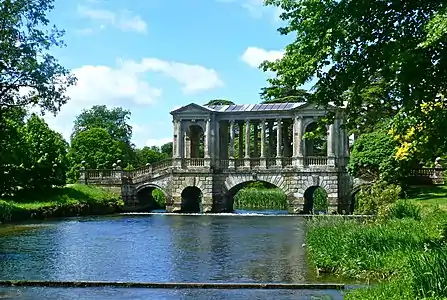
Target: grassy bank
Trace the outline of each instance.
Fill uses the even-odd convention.
[[[120,195],[97,187],[73,184],[62,188],[56,188],[45,191],[22,191],[13,197],[5,198],[0,199],[0,222],[21,221],[31,219],[40,219],[56,217],[64,217],[80,215],[101,214],[114,213],[122,203]]]
[[[359,221],[325,218],[315,219],[309,222],[309,228],[307,236],[307,243],[310,259],[316,268],[321,272],[327,272],[353,278],[374,279],[380,283],[369,288],[355,290],[347,295],[345,299],[447,299],[447,212],[442,209],[446,196],[446,187],[434,187],[429,189],[414,190],[409,199],[399,201],[383,218],[373,221]],[[435,189],[437,193],[437,199],[431,198]]]
[[[234,209],[266,209],[285,210],[288,208],[286,195],[280,189],[274,188],[270,189],[253,187],[251,188],[246,188],[241,190],[235,195],[234,200]]]

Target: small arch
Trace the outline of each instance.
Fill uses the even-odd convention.
[[[353,214],[356,208],[357,202],[357,197],[358,193],[362,190],[362,188],[367,186],[369,184],[360,184],[352,189],[349,194],[349,213]]]
[[[306,189],[304,193],[304,201],[303,214],[312,214],[316,212],[319,213],[327,213],[328,209],[328,195],[326,190],[320,186],[314,185]]]
[[[304,142],[304,150],[305,156],[326,156],[327,154],[327,134],[323,136],[317,136],[314,138],[306,138]],[[314,121],[310,123],[305,127],[304,133],[307,133],[316,132],[318,128],[318,122]]]
[[[156,185],[151,184],[147,184],[140,187],[136,190],[136,197],[140,207],[142,211],[150,211],[158,209],[166,209],[166,202],[169,198],[168,194],[160,187]]]
[[[225,212],[235,212],[235,207],[238,209],[252,209],[256,210],[261,209],[265,209],[286,210],[288,206],[286,193],[279,187],[269,182],[260,180],[247,180],[235,185],[228,190],[225,195]],[[250,199],[237,198],[239,197],[243,197],[242,190],[249,187],[252,187],[261,190],[265,189],[266,193],[262,195],[253,195],[253,197],[258,197],[259,205],[254,204],[256,203],[251,203]],[[266,199],[270,197],[274,197],[274,199]],[[270,203],[271,207],[268,207]],[[265,199],[262,197],[267,197]]]
[[[200,213],[201,211],[202,197],[202,192],[198,187],[194,186],[188,186],[182,191],[181,196],[181,212],[184,213]]]

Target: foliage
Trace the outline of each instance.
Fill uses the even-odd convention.
[[[406,218],[411,218],[416,220],[420,220],[422,218],[421,214],[421,210],[420,206],[406,200],[398,200],[398,201],[390,205],[386,211],[384,217],[388,219],[393,218],[401,219]]]
[[[72,138],[76,137],[79,133],[95,128],[105,128],[112,138],[123,142],[126,144],[130,145],[130,140],[132,136],[132,126],[128,124],[131,114],[129,110],[125,110],[121,107],[109,108],[105,105],[96,105],[87,110],[83,110],[75,119],[72,135]]]
[[[160,147],[160,151],[165,154],[166,154],[166,156],[170,158],[171,157],[173,156],[173,142],[169,142],[164,144]]]
[[[234,197],[234,208],[241,209],[269,209],[286,210],[288,209],[287,198],[283,191],[277,188],[268,189],[250,188],[244,188],[237,192],[237,193]]]
[[[263,98],[263,104],[276,103],[307,103],[310,95],[309,92],[303,89],[290,89],[286,88],[282,89],[274,87],[268,87],[266,88],[262,88],[260,94],[262,100]]]
[[[401,191],[401,187],[397,185],[389,184],[383,181],[379,181],[369,185],[362,187],[356,196],[355,202],[355,213],[358,214],[375,215],[379,214],[380,215],[384,214],[387,210],[388,206],[396,202],[399,198]]]
[[[445,97],[437,97],[434,101],[421,104],[419,107],[413,108],[409,116],[406,112],[400,112],[395,118],[390,133],[399,144],[399,146],[395,155],[396,159],[403,162],[411,163],[417,159],[423,162],[433,162],[437,156],[443,156],[447,151],[447,140],[443,133],[447,125],[447,105]]]
[[[214,99],[209,101],[205,104],[203,105],[205,106],[222,105],[234,105],[235,103],[229,100],[221,99]]]
[[[24,139],[26,144],[26,155],[23,162],[25,170],[24,177],[24,181],[21,186],[23,188],[46,189],[55,186],[63,186],[66,182],[66,174],[68,170],[68,165],[66,157],[68,148],[68,144],[63,138],[61,134],[50,129],[44,120],[40,118],[36,115],[32,115],[27,121],[24,135]]]
[[[327,211],[328,209],[328,197],[327,193],[323,188],[319,187],[314,191],[313,196],[313,209],[316,211]]]
[[[387,134],[385,130],[379,130],[360,135],[353,145],[348,166],[348,171],[354,178],[361,178],[369,180],[375,180],[379,179],[391,182],[398,182],[402,174],[401,167],[394,157],[396,149],[398,145],[389,134]]]
[[[112,138],[106,129],[98,128],[93,128],[82,132],[81,132],[75,136],[71,142],[71,146],[67,156],[70,162],[71,167],[69,175],[70,179],[76,180],[83,161],[85,162],[85,167],[89,169],[111,169],[113,164],[121,159],[121,149],[118,141]]]
[[[162,208],[166,207],[166,198],[163,192],[159,189],[154,189],[152,192],[152,196],[154,200],[157,204],[158,206]]]
[[[371,111],[380,110],[388,99],[394,99],[396,108],[407,112],[424,102],[432,102],[439,93],[444,94],[447,89],[447,76],[445,42],[445,6],[442,0],[430,0],[419,2],[397,1],[342,1],[330,0],[324,1],[304,0],[300,1],[284,0],[265,0],[266,4],[282,8],[281,19],[285,21],[285,26],[277,29],[282,35],[294,35],[294,40],[286,47],[284,55],[281,60],[270,62],[266,61],[261,66],[263,70],[276,73],[276,77],[268,79],[269,88],[276,89],[278,94],[285,90],[294,90],[313,79],[317,80],[310,100],[326,106],[330,101],[337,106],[342,106],[346,100],[350,128],[354,128],[358,111],[364,109]],[[380,81],[387,85],[382,89],[373,102],[370,102],[361,95],[374,84]]]
[[[148,147],[146,146],[140,149],[136,149],[136,154],[137,160],[139,165],[144,165],[148,163],[152,164],[153,163],[172,157],[167,154],[163,152],[162,153],[160,148],[156,146]]]
[[[75,77],[66,69],[60,65],[50,53],[50,49],[55,46],[60,47],[64,45],[62,40],[63,32],[54,27],[50,27],[46,14],[53,9],[53,0],[2,0],[0,4],[0,17],[2,21],[0,25],[0,51],[1,55],[0,70],[0,120],[6,110],[15,107],[24,108],[30,105],[38,105],[42,111],[49,111],[55,114],[69,98],[65,93],[66,88],[76,83]]]

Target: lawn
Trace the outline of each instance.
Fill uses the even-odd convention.
[[[410,188],[407,194],[407,198],[412,201],[416,203],[425,207],[430,206],[438,206],[441,210],[447,211],[447,188],[446,184],[441,186],[415,186]]]

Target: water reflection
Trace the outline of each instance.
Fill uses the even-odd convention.
[[[43,226],[14,235],[9,234],[0,236],[0,279],[81,280],[183,282],[307,282],[311,277],[306,266],[306,257],[304,247],[304,219],[299,217],[281,217],[265,216],[235,217],[208,215],[197,216],[153,215],[136,216],[127,215],[118,217],[91,217],[49,222]],[[229,291],[211,295],[229,295]]]

